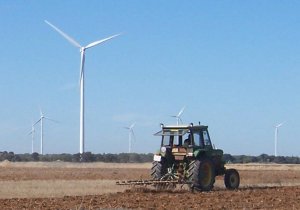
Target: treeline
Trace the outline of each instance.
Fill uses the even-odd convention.
[[[80,153],[72,154],[62,153],[64,154],[51,154],[41,155],[35,152],[31,154],[27,153],[23,154],[15,154],[12,152],[3,151],[5,152],[0,152],[0,161],[8,160],[14,162],[28,162],[33,161],[50,162],[54,161],[75,162],[100,162],[123,163],[139,163],[152,162],[153,158],[153,154],[151,153],[146,154],[128,153],[111,154],[111,153],[98,154],[94,154],[90,152],[86,152],[81,155]]]
[[[73,154],[65,154],[67,153],[59,154],[51,154],[41,155],[37,153],[29,154],[30,153],[22,154],[15,154],[12,152],[3,151],[5,152],[0,152],[0,161],[8,160],[14,162],[28,162],[33,161],[50,162],[54,161],[75,162],[100,162],[123,163],[144,163],[153,161],[153,154],[151,153],[146,154],[130,153],[124,153],[114,154],[108,153],[98,154],[94,154],[90,152],[86,152],[81,155],[79,153]],[[240,155],[236,155],[224,154],[223,158],[226,163],[270,163],[293,164],[300,164],[300,157],[278,156],[270,156],[266,154],[262,154],[258,156]]]
[[[224,154],[223,158],[226,163],[271,163],[290,164],[300,164],[300,159],[299,157],[291,156],[293,157],[287,156],[270,156],[266,154],[262,154],[258,156],[240,155],[236,155]]]

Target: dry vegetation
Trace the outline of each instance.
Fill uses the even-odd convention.
[[[300,204],[294,200],[300,200],[300,165],[258,164],[243,164],[227,165],[228,168],[235,168],[239,170],[241,178],[241,189],[237,191],[228,191],[224,189],[222,177],[218,177],[216,181],[214,190],[209,193],[200,193],[192,194],[185,188],[177,190],[173,192],[159,192],[149,189],[137,188],[141,190],[133,190],[115,185],[115,180],[132,179],[136,179],[140,178],[145,179],[149,178],[149,173],[150,163],[144,164],[93,163],[73,163],[57,162],[45,163],[41,162],[27,163],[13,163],[6,161],[0,163],[0,209],[18,209],[22,208],[29,209],[35,208],[42,209],[66,209],[83,207],[92,209],[99,208],[173,208],[177,209],[202,208],[212,208],[211,203],[216,203],[215,209],[234,208],[245,208],[286,209],[285,207],[300,209]],[[183,200],[184,196],[189,202],[188,206]]]

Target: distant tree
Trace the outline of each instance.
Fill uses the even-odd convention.
[[[255,163],[258,162],[258,158],[256,156],[252,156],[251,161],[251,162]]]
[[[75,153],[77,154],[73,154],[72,157],[72,162],[80,162],[81,157],[80,153]]]
[[[59,155],[58,156],[56,160],[59,160],[67,162],[72,162],[72,156],[73,155],[64,153]]]
[[[300,162],[300,158],[299,157],[295,157],[293,156],[291,157],[286,157],[287,162],[294,164],[299,164]]]
[[[20,161],[25,162],[32,161],[32,157],[31,154],[27,153],[23,154],[19,154],[18,156],[20,157]]]
[[[15,160],[14,157],[14,153],[12,152],[6,152],[6,150],[3,154],[3,160],[14,161]]]
[[[118,162],[117,155],[109,153],[108,154],[104,154],[104,162]]]
[[[82,153],[81,158],[81,162],[94,162],[95,158],[93,154],[90,152],[84,152],[86,153]]]
[[[225,161],[225,163],[230,163],[234,162],[234,157],[232,155],[228,154],[224,154],[223,157],[223,161]]]
[[[284,164],[282,163],[287,163],[286,159],[284,158],[286,157],[281,156],[277,156],[274,158],[274,162],[277,163],[279,163]]]
[[[6,159],[8,152],[6,151],[4,151],[0,153],[0,160],[2,161],[6,160]]]
[[[36,152],[35,152],[31,154],[32,160],[35,161],[39,161],[39,154]]]
[[[264,163],[265,162],[269,162],[270,160],[268,155],[266,154],[262,154],[258,156],[258,162]]]
[[[103,159],[103,154],[95,154],[95,161],[99,162],[103,162],[104,158]]]
[[[129,156],[129,162],[134,163],[141,163],[141,154],[134,153],[130,153]]]
[[[243,155],[242,158],[242,163],[251,163],[253,158],[254,157],[250,156]]]
[[[128,163],[129,161],[129,157],[128,153],[122,153],[118,154],[118,162],[123,163]]]
[[[150,153],[146,154],[141,154],[140,159],[141,157],[141,162],[145,163],[146,162],[152,162],[153,160],[154,153],[153,155],[153,153]]]
[[[15,157],[14,158],[16,162],[20,162],[21,160],[21,159],[20,155],[15,154]]]

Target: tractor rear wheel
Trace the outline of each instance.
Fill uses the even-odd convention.
[[[226,188],[230,190],[233,190],[238,188],[240,183],[240,179],[238,171],[234,169],[227,169],[225,172],[224,181]]]
[[[208,191],[212,190],[215,180],[215,170],[214,165],[212,161],[208,159],[204,159],[200,160],[196,160],[191,162],[189,166],[188,173],[188,178],[191,183],[190,187],[191,187],[192,190],[204,191]]]
[[[153,180],[160,180],[167,172],[167,168],[165,163],[161,162],[154,161],[152,164],[151,172],[151,176]]]

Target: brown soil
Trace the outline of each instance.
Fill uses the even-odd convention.
[[[29,168],[31,167],[23,168],[15,168],[6,168],[0,171],[0,181],[4,181],[13,180],[17,181],[22,180],[72,180],[93,179],[91,180],[100,179],[110,179],[114,180],[123,179],[137,179],[141,178],[142,179],[149,178],[149,169],[138,169],[114,168],[54,168],[35,168],[37,167]]]
[[[236,191],[220,190],[216,190],[205,193],[192,193],[184,190],[167,192],[160,192],[145,189],[137,192],[136,190],[128,190],[123,193],[87,196],[66,196],[62,198],[47,198],[25,199],[4,199],[0,200],[0,208],[3,209],[90,209],[115,208],[122,209],[126,208],[133,209],[214,209],[300,209],[300,187],[267,187],[263,188],[255,187],[253,188],[241,189]]]
[[[178,188],[172,191],[157,191],[151,188],[135,188],[127,190],[123,192],[98,195],[72,196],[68,196],[53,198],[24,198],[0,199],[0,209],[101,209],[105,208],[130,209],[300,209],[300,169],[288,170],[268,169],[251,170],[245,169],[239,170],[241,178],[241,189],[234,191],[226,190],[223,185],[222,177],[217,177],[216,186],[212,192],[199,192],[193,193],[185,189]],[[105,179],[108,180],[145,179],[149,178],[149,169],[145,168],[94,168],[93,167],[87,168],[37,167],[0,167],[0,181],[13,181],[17,183],[21,180],[99,180]]]

